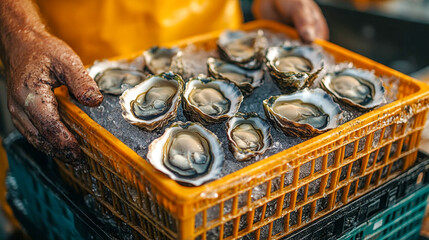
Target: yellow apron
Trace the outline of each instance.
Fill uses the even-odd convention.
[[[69,44],[83,60],[84,64],[90,64],[96,59],[111,57],[143,50],[155,45],[159,45],[195,35],[225,28],[237,28],[242,21],[242,17],[238,0],[102,0],[62,0],[58,1],[46,0],[36,0],[43,18],[44,18],[51,32]]]

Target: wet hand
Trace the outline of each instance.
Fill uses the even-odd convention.
[[[97,106],[102,102],[103,97],[93,79],[89,76],[80,59],[69,46],[62,41],[47,33],[30,33],[19,38],[14,44],[9,44],[3,55],[6,76],[8,83],[8,105],[14,125],[33,145],[46,153],[63,159],[70,162],[81,159],[81,152],[77,140],[61,121],[58,111],[58,105],[52,89],[61,85],[66,85],[73,96],[81,103],[88,106]]]
[[[253,12],[259,12],[262,18],[279,21],[288,24],[294,25],[302,41],[306,43],[311,43],[317,38],[328,40],[329,36],[329,32],[327,23],[320,8],[318,6],[313,0],[261,0],[255,1],[255,5],[252,7],[259,9]]]

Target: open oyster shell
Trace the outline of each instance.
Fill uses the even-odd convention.
[[[137,70],[114,68],[109,68],[97,74],[94,79],[98,86],[101,91],[110,94],[114,95],[118,95],[122,94],[125,90],[133,87],[140,83],[145,79],[145,74],[142,72]]]
[[[282,91],[286,93],[291,93],[304,88],[311,86],[324,66],[323,54],[319,51],[310,46],[279,46],[268,48],[266,55],[266,65],[270,74],[275,82]]]
[[[259,117],[257,113],[251,112],[253,113],[238,113],[234,116],[229,119],[227,123],[227,134],[229,141],[229,147],[233,154],[235,158],[239,161],[244,161],[256,156],[264,153],[272,144],[272,139],[269,125],[266,121]]]
[[[353,107],[355,107],[361,110],[367,110],[372,109],[386,102],[385,95],[385,90],[383,86],[382,80],[369,71],[361,69],[348,68],[340,71],[327,74],[321,81],[321,87],[334,97],[339,100]]]
[[[264,109],[266,115],[276,126],[282,130],[285,134],[302,138],[312,137],[328,131],[340,125],[343,115],[339,105],[325,92],[321,89],[306,89],[287,95],[273,96],[263,101]]]
[[[260,69],[258,70],[250,70],[241,68],[233,64],[217,59],[210,57],[207,61],[207,65],[209,74],[214,77],[227,80],[237,85],[245,96],[249,95],[255,88],[261,86],[263,82],[264,71]]]
[[[171,71],[183,76],[183,71],[184,69],[182,59],[182,53],[180,49],[176,47],[171,48],[159,47],[155,46],[144,52],[143,55],[145,59],[145,65],[148,70],[153,74],[159,74],[163,72]]]
[[[155,168],[164,173],[174,180],[183,184],[198,186],[204,183],[217,178],[221,172],[224,160],[224,153],[221,144],[216,135],[197,123],[187,122],[176,122],[166,129],[164,134],[160,137],[154,140],[149,146],[147,157],[149,161]]]
[[[145,75],[142,71],[138,70],[139,68],[133,64],[126,61],[116,61],[104,60],[102,61],[96,61],[92,66],[88,68],[89,75],[94,79],[98,86],[100,90],[105,93],[114,95],[118,95],[122,94],[125,90],[133,87],[141,82],[145,79]]]
[[[200,75],[199,77],[190,79],[186,84],[185,90],[183,94],[184,99],[183,104],[184,113],[187,118],[192,121],[197,121],[204,124],[219,122],[227,119],[237,113],[243,100],[243,97],[238,87],[233,83],[226,81]]]
[[[152,76],[133,88],[125,91],[120,97],[120,102],[124,119],[130,123],[149,131],[165,126],[168,122],[170,120],[175,118],[177,114],[177,109],[179,105],[184,83],[180,76],[171,72],[167,72]]]
[[[263,62],[264,52],[267,44],[267,40],[265,39],[263,31],[261,30],[256,32],[232,31],[224,31],[219,37],[217,43],[218,48],[220,56],[223,60],[236,64],[238,66],[249,69],[255,69],[260,68]]]

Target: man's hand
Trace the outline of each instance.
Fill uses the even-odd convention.
[[[307,43],[311,43],[315,38],[319,38],[327,40],[329,37],[329,30],[325,19],[318,5],[312,0],[255,0],[253,8],[254,8],[254,13],[260,13],[258,17],[283,22],[289,24],[293,24],[297,30],[303,42]]]
[[[95,106],[101,103],[103,97],[93,79],[89,76],[80,59],[67,44],[46,32],[43,25],[36,25],[27,18],[36,17],[29,9],[27,0],[17,0],[17,2],[24,2],[24,10],[14,4],[16,0],[5,0],[0,3],[1,10],[0,14],[1,54],[8,85],[8,106],[11,113],[13,122],[16,127],[27,139],[31,143],[38,148],[47,153],[69,161],[78,160],[82,155],[77,141],[61,121],[58,111],[56,99],[52,90],[59,85],[66,85],[73,96],[81,103],[90,106]]]

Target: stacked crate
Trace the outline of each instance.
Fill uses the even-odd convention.
[[[81,199],[76,198],[64,185],[61,179],[54,174],[57,172],[47,156],[39,152],[35,149],[18,133],[14,132],[7,137],[4,141],[4,145],[6,150],[9,164],[9,172],[6,180],[6,184],[8,189],[7,198],[9,204],[12,208],[15,216],[32,239],[47,239],[51,240],[62,239],[72,240],[85,239],[103,240],[105,239],[116,239],[99,226],[103,225],[88,209]]]
[[[82,197],[75,197],[72,190],[66,187],[55,171],[48,158],[34,149],[18,133],[13,133],[4,142],[7,151],[10,168],[7,184],[9,189],[8,200],[13,209],[16,216],[31,236],[42,239],[115,239],[114,235],[123,238],[127,232],[116,228],[108,227],[100,222],[94,215],[94,210],[89,210]],[[290,240],[341,239],[361,239],[365,236],[371,236],[371,239],[418,239],[419,233],[429,194],[429,156],[420,152],[415,165],[401,175],[352,202],[296,231],[284,238]]]

